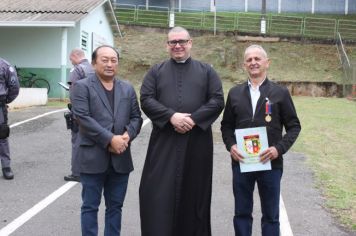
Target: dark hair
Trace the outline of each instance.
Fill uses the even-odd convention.
[[[117,55],[118,61],[119,59],[119,57],[120,55],[117,49],[109,45],[102,45],[98,47],[93,51],[92,56],[92,62],[96,62],[97,56],[97,52],[100,48],[104,48],[105,47],[113,49],[115,51]]]

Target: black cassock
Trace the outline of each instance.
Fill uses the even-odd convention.
[[[185,63],[178,63],[171,59],[152,67],[145,77],[141,89],[141,107],[145,114],[151,119],[153,126],[139,190],[140,198],[141,229],[143,236],[168,236],[211,235],[210,214],[213,160],[213,142],[211,125],[218,117],[224,107],[224,98],[220,79],[211,66],[189,58]],[[190,113],[196,125],[193,129],[185,134],[180,134],[176,132],[170,122],[170,118],[175,112]]]

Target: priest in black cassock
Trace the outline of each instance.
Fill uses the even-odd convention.
[[[210,210],[212,187],[213,151],[212,123],[217,119],[224,107],[224,98],[220,78],[211,66],[191,58],[190,53],[192,46],[192,40],[187,30],[181,27],[175,27],[168,32],[167,49],[171,58],[159,64],[154,65],[145,76],[141,89],[141,107],[145,114],[151,119],[153,126],[139,189],[140,201],[141,230],[143,236],[211,236]]]

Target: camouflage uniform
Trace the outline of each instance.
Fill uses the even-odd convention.
[[[2,125],[7,124],[8,120],[7,104],[11,102],[18,96],[19,92],[19,83],[16,71],[6,60],[0,58],[0,124]],[[0,138],[0,155],[2,168],[6,168],[10,167],[10,158],[9,145],[8,138]]]
[[[91,64],[89,63],[87,59],[83,59],[80,63],[74,66],[70,72],[68,85],[69,83],[70,87],[69,91],[70,95],[70,99],[72,96],[72,88],[76,81],[86,78],[89,73],[94,73],[94,71]],[[72,175],[75,176],[79,176],[80,174],[79,164],[77,159],[76,157],[76,153],[78,148],[78,144],[76,142],[78,134],[78,126],[76,122],[73,122],[71,133],[72,139],[71,137],[72,147],[71,167]]]

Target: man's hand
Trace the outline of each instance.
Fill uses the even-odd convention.
[[[126,130],[122,136],[124,140],[128,143],[129,143],[130,139],[129,135],[127,131]]]
[[[171,124],[174,126],[176,132],[183,134],[189,131],[195,126],[195,122],[191,119],[190,114],[186,113],[177,113],[179,112],[175,113],[174,114],[170,119]]]
[[[239,151],[238,152],[237,146],[235,143],[232,147],[231,145],[230,152],[230,154],[232,158],[236,161],[240,162],[244,162],[243,160],[244,158]]]
[[[271,161],[277,158],[278,158],[278,153],[277,149],[273,146],[270,147],[263,151],[260,155],[260,162],[265,163],[269,160],[271,160]]]
[[[123,135],[114,135],[112,139],[108,148],[109,148],[109,151],[118,154],[120,154],[124,152],[128,146],[129,139],[130,139],[126,131]]]

